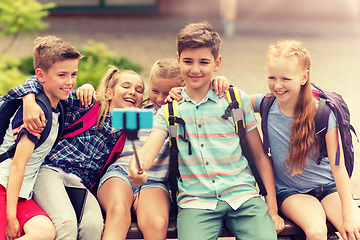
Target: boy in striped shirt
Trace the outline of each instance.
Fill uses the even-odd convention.
[[[177,103],[177,115],[186,122],[186,135],[183,126],[178,127],[179,169],[180,173],[180,179],[178,183],[179,193],[177,201],[179,210],[177,223],[179,239],[217,239],[221,233],[224,223],[237,239],[276,239],[276,229],[282,229],[284,223],[277,213],[274,179],[272,168],[269,158],[263,153],[260,137],[256,127],[257,123],[247,94],[240,90],[245,117],[246,127],[246,136],[253,154],[261,177],[268,193],[265,198],[266,203],[262,200],[255,185],[255,180],[252,174],[247,161],[243,155],[235,129],[235,124],[232,118],[226,120],[221,117],[229,104],[226,98],[219,98],[214,92],[209,90],[211,86],[212,73],[218,71],[221,61],[219,50],[222,41],[219,36],[207,22],[190,24],[180,31],[177,38],[177,58],[181,73],[186,83],[186,88],[181,92],[182,100]],[[147,141],[138,153],[144,170],[143,174],[138,174],[134,159],[131,159],[129,177],[134,185],[143,185],[147,179],[147,173],[169,133],[163,106],[155,116],[152,131]],[[179,135],[183,134],[191,142],[192,155],[188,151],[189,144],[181,140]]]

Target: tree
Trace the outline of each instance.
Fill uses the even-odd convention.
[[[0,0],[0,26],[2,29],[0,32],[0,38],[6,36],[12,36],[9,43],[2,51],[2,53],[7,52],[11,47],[19,36],[19,35],[26,36],[34,33],[39,30],[45,29],[49,25],[41,20],[50,13],[47,10],[56,6],[55,3],[42,4],[34,0]]]

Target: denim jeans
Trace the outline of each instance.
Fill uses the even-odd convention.
[[[79,180],[79,178],[75,178],[71,175],[57,171],[45,166],[41,166],[34,188],[34,193],[33,198],[38,205],[49,215],[56,229],[56,240],[64,239],[69,240],[101,240],[103,229],[103,219],[100,206],[93,194],[89,190],[88,193],[84,208],[81,222],[78,224],[75,212],[66,191],[65,186],[72,187],[86,188]]]

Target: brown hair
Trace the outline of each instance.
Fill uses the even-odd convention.
[[[315,120],[316,108],[309,79],[301,88],[294,112],[289,148],[288,154],[286,160],[286,164],[289,169],[292,169],[292,176],[303,173],[305,162],[317,155],[319,148],[319,142],[315,132]],[[271,58],[279,58],[298,59],[298,66],[300,70],[310,70],[311,61],[309,55],[300,42],[294,41],[281,41],[269,47],[268,57],[267,58],[269,62]]]
[[[46,72],[50,69],[55,62],[62,61],[69,59],[81,59],[82,55],[70,44],[62,39],[54,36],[46,36],[44,37],[40,37],[36,38],[34,42],[36,45],[33,50],[33,61],[34,69],[40,68]]]
[[[117,67],[109,65],[108,69],[98,86],[96,94],[98,103],[100,106],[99,112],[97,117],[96,128],[97,129],[99,128],[100,122],[103,124],[106,118],[106,115],[110,108],[110,104],[112,100],[112,99],[107,96],[107,90],[110,89],[114,89],[118,83],[122,75],[127,73],[128,74],[132,74],[140,78],[144,84],[143,78],[137,73],[131,70],[119,70]]]
[[[191,49],[205,47],[211,48],[212,55],[214,56],[214,60],[218,59],[221,43],[221,39],[218,33],[214,30],[210,24],[205,21],[200,23],[193,23],[188,25],[183,29],[179,33],[177,37],[177,49],[179,57],[183,50],[187,49]]]

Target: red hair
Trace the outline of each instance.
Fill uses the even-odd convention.
[[[290,171],[292,168],[292,176],[303,173],[306,162],[317,155],[319,148],[319,144],[315,130],[315,120],[316,108],[313,96],[309,79],[304,85],[302,85],[297,102],[295,106],[288,154],[285,162]],[[298,66],[301,71],[310,70],[311,61],[309,55],[300,42],[294,41],[281,41],[269,47],[268,58],[268,62],[270,57],[281,58],[298,59]]]

